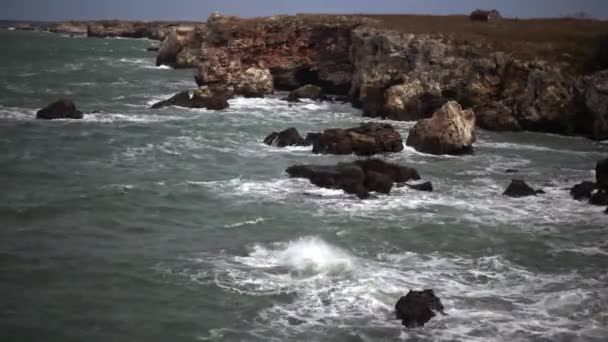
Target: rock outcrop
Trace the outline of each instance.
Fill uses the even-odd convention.
[[[204,86],[194,90],[192,96],[190,96],[188,91],[181,92],[178,94],[166,100],[154,104],[151,108],[156,109],[172,106],[176,106],[190,108],[204,108],[212,110],[221,110],[229,107],[228,99],[230,99],[233,95],[229,90],[220,87],[212,88]]]
[[[608,159],[604,159],[597,162],[595,171],[596,173],[596,180],[598,188],[606,190],[608,190]]]
[[[156,61],[156,66],[166,65],[178,68],[191,68],[196,67],[198,60],[196,56],[201,44],[201,40],[204,35],[203,33],[206,28],[204,25],[180,25],[170,29],[162,43],[159,49]]]
[[[579,113],[578,117],[579,127],[579,131],[583,132],[595,140],[604,140],[608,139],[608,69],[582,78],[578,84],[578,108]]]
[[[73,101],[68,99],[59,99],[59,100],[50,104],[44,108],[38,111],[36,117],[38,119],[45,119],[49,120],[56,119],[82,119],[84,114],[77,109]]]
[[[456,102],[450,101],[435,113],[433,114],[432,118],[420,120],[410,131],[406,144],[421,152],[425,153],[441,155],[442,154],[460,154],[470,152],[476,139],[475,124],[475,114],[470,110],[462,110],[461,106]]]
[[[369,156],[377,154],[399,152],[403,150],[403,141],[399,132],[391,124],[365,123],[358,127],[347,129],[330,129],[326,130],[314,140],[313,153],[345,155],[348,154],[354,154],[362,156]]]
[[[126,38],[146,38],[154,40],[164,40],[167,35],[172,31],[174,27],[189,25],[196,25],[195,23],[154,21],[150,22],[131,21],[111,20],[103,20],[101,21],[93,21],[85,22],[87,25],[87,36],[91,37],[106,38],[115,38],[119,37]]]
[[[585,181],[583,182],[575,185],[570,191],[571,196],[576,200],[588,200],[591,198],[592,194],[596,188],[597,188],[596,183],[589,181]]]
[[[541,190],[535,190],[527,184],[523,180],[519,179],[513,179],[512,181],[503,194],[504,195],[510,197],[516,198],[534,196],[545,193]]]
[[[416,170],[408,167],[389,163],[376,159],[369,160],[361,160],[350,163],[339,163],[335,165],[296,165],[288,168],[286,171],[289,176],[293,178],[304,178],[309,179],[311,183],[317,186],[332,189],[340,189],[349,194],[353,194],[363,199],[368,198],[370,192],[375,192],[389,194],[395,182],[398,183],[421,179]]]
[[[443,306],[440,299],[435,295],[433,290],[414,291],[410,290],[407,295],[400,298],[395,306],[396,318],[401,321],[403,326],[410,328],[422,327],[423,326],[436,316],[436,312],[445,315]]]

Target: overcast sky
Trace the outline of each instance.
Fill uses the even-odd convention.
[[[137,20],[168,19],[204,21],[211,12],[218,11],[224,14],[244,16],[257,16],[277,14],[289,14],[306,12],[325,13],[405,13],[428,14],[450,14],[467,13],[476,8],[496,8],[508,17],[553,17],[566,15],[581,11],[586,12],[597,18],[608,19],[608,0],[432,0],[0,0],[0,19],[19,20],[112,19],[132,19]]]

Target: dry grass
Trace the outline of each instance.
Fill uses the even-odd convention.
[[[600,47],[601,36],[608,36],[608,21],[565,19],[505,19],[491,23],[471,21],[468,16],[383,15],[362,15],[378,21],[380,27],[397,30],[402,32],[422,34],[443,34],[458,43],[471,44],[481,49],[502,51],[513,54],[516,58],[533,59],[538,58],[547,60],[568,62],[576,71],[588,71],[599,68],[601,63],[597,60]]]

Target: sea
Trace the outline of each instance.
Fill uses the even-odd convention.
[[[308,101],[292,104],[282,101],[283,92],[261,99],[234,98],[226,111],[181,108],[149,109],[152,104],[195,86],[192,71],[155,67],[155,54],[145,49],[159,43],[149,40],[72,37],[40,32],[0,31],[0,216],[0,341],[431,341],[608,341],[608,217],[602,208],[572,199],[568,190],[578,182],[595,179],[595,161],[608,157],[608,142],[531,132],[501,133],[479,130],[473,154],[462,156],[432,156],[405,147],[403,152],[377,156],[384,160],[417,168],[423,180],[432,182],[436,191],[430,193],[395,187],[391,194],[362,200],[341,191],[318,188],[305,180],[288,178],[284,169],[295,164],[328,164],[356,160],[355,156],[314,155],[307,147],[278,148],[262,144],[269,133],[295,126],[301,133],[352,127],[372,120],[347,104]],[[394,304],[411,289],[433,289],[447,310],[423,327],[408,330],[395,319]],[[59,98],[71,98],[85,114],[83,120],[35,120],[36,111]],[[514,199],[501,195],[513,178],[522,178],[545,195]],[[405,138],[415,122],[385,121],[395,126]]]

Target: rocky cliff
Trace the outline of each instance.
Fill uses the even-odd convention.
[[[429,117],[448,101],[458,101],[463,107],[474,109],[479,127],[494,130],[527,130],[588,136],[594,139],[606,139],[608,135],[608,86],[606,72],[584,76],[576,74],[567,64],[536,58],[532,60],[517,58],[511,54],[490,49],[481,42],[462,42],[445,35],[433,34],[411,34],[379,28],[373,20],[361,17],[300,15],[244,19],[213,14],[205,25],[191,30],[173,29],[165,39],[157,63],[196,68],[195,79],[199,85],[231,87],[237,95],[262,96],[275,90],[291,90],[303,85],[312,84],[321,87],[325,93],[348,95],[353,105],[363,109],[364,115],[399,120],[416,120]]]

